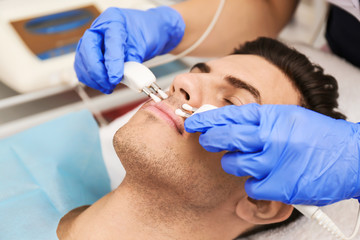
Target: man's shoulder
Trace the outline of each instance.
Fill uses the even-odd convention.
[[[91,205],[86,205],[74,209],[70,211],[70,212],[63,216],[59,222],[58,227],[56,232],[59,239],[62,240],[68,240],[72,239],[71,235],[71,229],[73,225],[74,220],[84,211]]]

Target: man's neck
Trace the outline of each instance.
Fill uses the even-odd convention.
[[[122,239],[149,239],[150,235],[152,239],[160,240],[179,239],[204,239],[208,240],[227,239],[232,239],[251,226],[249,224],[238,219],[233,212],[233,208],[220,207],[216,209],[196,209],[186,205],[186,200],[180,199],[164,190],[158,188],[154,190],[150,187],[137,186],[124,179],[123,183],[104,200],[102,199],[91,207],[78,217],[75,224],[75,232],[78,233],[84,228],[84,223],[90,231],[100,230],[107,233],[91,234],[91,236],[104,236],[96,239],[118,239],[120,235]],[[94,227],[101,225],[100,229]],[[93,228],[88,224],[94,225]]]

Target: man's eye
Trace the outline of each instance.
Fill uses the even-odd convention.
[[[233,102],[228,99],[224,99],[225,102],[230,105],[235,105]]]

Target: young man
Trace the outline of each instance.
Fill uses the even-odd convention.
[[[280,202],[251,199],[245,192],[244,185],[248,177],[237,177],[223,172],[220,160],[225,152],[213,153],[206,151],[199,143],[199,133],[189,133],[184,130],[184,119],[174,114],[185,102],[194,107],[199,107],[204,104],[210,104],[220,107],[228,105],[241,105],[253,103],[266,104],[284,104],[299,105],[336,118],[344,117],[333,109],[337,107],[337,84],[334,78],[324,74],[321,68],[310,63],[305,56],[272,39],[261,38],[243,46],[232,55],[204,63],[196,64],[189,73],[181,74],[174,79],[169,91],[169,98],[159,103],[148,100],[127,124],[118,130],[114,137],[114,147],[126,171],[125,178],[119,187],[89,207],[85,206],[71,211],[60,221],[57,232],[60,239],[168,239],[213,239],[230,240],[264,226],[285,221],[293,213],[293,207]]]

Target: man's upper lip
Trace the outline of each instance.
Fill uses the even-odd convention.
[[[175,114],[175,110],[173,108],[162,101],[163,102],[155,103],[153,106],[157,108],[166,114],[175,124],[181,134],[183,134],[184,130],[184,120],[180,117]]]

